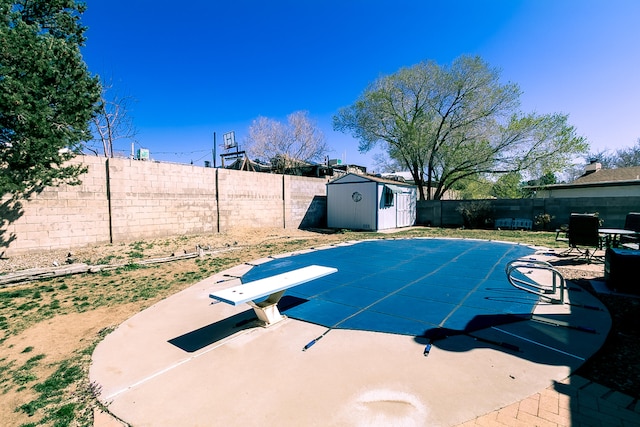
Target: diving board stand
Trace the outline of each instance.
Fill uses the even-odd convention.
[[[266,328],[286,318],[278,310],[277,304],[287,289],[328,275],[337,272],[336,268],[314,265],[309,266],[228,288],[209,294],[210,298],[235,306],[245,303],[251,306],[259,319],[263,322]],[[265,300],[257,302],[255,301],[267,296]]]

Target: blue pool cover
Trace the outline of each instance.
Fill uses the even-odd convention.
[[[535,296],[511,287],[505,275],[505,264],[515,259],[532,255],[534,251],[531,247],[508,243],[477,240],[430,239],[397,239],[364,241],[276,259],[254,267],[241,279],[245,283],[313,264],[338,268],[338,272],[317,280],[288,289],[279,307],[288,317],[332,328],[353,329],[428,337],[435,331],[471,331],[529,316],[538,300]]]

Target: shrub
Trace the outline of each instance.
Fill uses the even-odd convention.
[[[491,203],[487,201],[484,200],[480,201],[474,201],[462,203],[455,209],[461,214],[465,228],[477,229],[478,228],[491,228],[493,221],[493,212]]]

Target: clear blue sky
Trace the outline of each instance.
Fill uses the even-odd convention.
[[[632,147],[640,136],[640,0],[450,0],[316,0],[228,1],[194,0],[183,2],[160,0],[89,0],[81,22],[88,27],[84,57],[91,71],[112,80],[120,95],[129,95],[136,100],[130,113],[139,132],[139,147],[149,148],[153,159],[199,164],[211,159],[214,131],[219,145],[225,132],[234,131],[241,144],[253,119],[262,116],[284,121],[289,113],[305,109],[325,133],[333,152],[329,156],[373,168],[372,155],[361,155],[352,137],[332,131],[331,119],[340,107],[350,105],[375,78],[428,59],[444,65],[463,54],[479,55],[491,65],[500,68],[503,81],[520,85],[523,112],[568,113],[570,123],[590,142],[593,151]],[[130,145],[114,147],[129,152]]]

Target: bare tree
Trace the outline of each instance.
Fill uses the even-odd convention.
[[[118,141],[127,140],[134,142],[138,131],[133,122],[130,112],[130,107],[134,100],[131,96],[121,96],[115,91],[112,84],[104,84],[103,82],[101,97],[97,107],[97,112],[94,117],[92,125],[94,133],[94,141],[103,147],[92,147],[88,146],[85,148],[98,155],[102,155],[105,157],[114,157],[114,147]]]
[[[287,124],[261,116],[254,120],[248,130],[249,134],[246,140],[247,150],[250,156],[266,161],[270,161],[276,170],[281,173],[294,173],[309,162],[321,160],[328,150],[324,134],[308,116],[308,111],[298,111],[287,116]]]
[[[634,146],[627,148],[620,149],[616,151],[616,158],[615,167],[621,168],[626,167],[640,166],[640,137]]]
[[[614,152],[607,150],[603,150],[595,152],[591,152],[585,157],[585,161],[588,163],[595,161],[599,162],[603,168],[608,169],[631,167],[640,166],[640,138],[636,141],[636,145],[631,147],[618,149]]]

